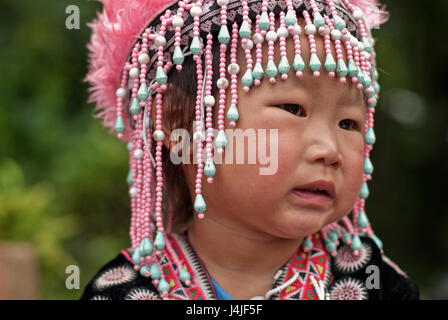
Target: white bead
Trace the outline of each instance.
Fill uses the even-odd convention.
[[[362,11],[363,10],[357,9],[353,12],[353,17],[357,20],[362,19],[364,15]]]
[[[341,38],[343,42],[351,41],[350,40],[351,36],[350,35],[348,32],[344,34],[342,34],[342,38]]]
[[[235,63],[231,63],[231,65],[230,63],[227,70],[229,74],[238,74],[240,70],[240,69],[239,65]]]
[[[135,187],[131,187],[129,190],[129,195],[134,198],[135,197],[137,196],[137,188]]]
[[[148,54],[144,53],[139,55],[138,60],[140,64],[148,64],[150,60],[150,58]]]
[[[134,67],[135,68],[131,68],[129,72],[129,77],[133,79],[137,78],[139,77],[139,73],[140,73],[138,68]]]
[[[127,147],[127,148],[130,152],[133,148],[133,142],[128,142]]]
[[[135,159],[139,159],[143,158],[144,152],[142,149],[136,149],[134,152],[134,157]]]
[[[358,39],[356,37],[352,36],[350,40],[350,43],[352,47],[356,47],[358,44]]]
[[[217,3],[220,7],[225,6],[227,6],[229,4],[229,0],[218,0]]]
[[[166,41],[165,37],[161,36],[157,36],[154,41],[155,46],[158,47],[164,47],[166,45]]]
[[[145,127],[148,128],[152,126],[152,121],[151,117],[147,117],[145,120]]]
[[[274,41],[274,43],[277,39],[277,33],[274,31],[268,31],[266,35],[266,40],[269,41]]]
[[[155,130],[153,133],[153,137],[155,141],[163,141],[165,138],[165,133],[161,130]]]
[[[296,24],[295,23],[293,30],[291,31],[292,35],[300,35],[302,33],[302,29],[300,25]]]
[[[289,34],[288,29],[285,28],[285,27],[281,27],[277,29],[277,33],[278,37],[284,37],[284,38],[288,37]]]
[[[145,139],[146,134],[145,131],[141,131],[140,133],[140,137],[143,139]]]
[[[191,6],[190,13],[192,17],[200,17],[202,15],[202,11],[201,7],[197,6],[193,6],[192,8]]]
[[[330,31],[330,27],[327,25],[325,25],[322,30],[322,28],[318,28],[320,29],[319,32],[320,35],[323,36],[329,35],[331,30]]]
[[[359,41],[358,43],[358,47],[359,51],[363,51],[365,47],[364,48],[364,44],[361,42],[363,41]]]
[[[196,131],[193,136],[193,140],[196,142],[201,142],[203,140],[202,133],[201,131]]]
[[[209,107],[214,105],[215,103],[215,98],[213,96],[209,95],[204,97],[204,102],[205,106]]]
[[[182,28],[184,24],[184,20],[179,16],[174,16],[172,20],[172,24],[174,27],[178,27]]]
[[[253,48],[253,44],[252,40],[248,39],[245,44],[242,44],[242,48],[245,50],[247,49],[251,50]]]
[[[225,78],[219,78],[217,81],[217,87],[220,89],[227,89],[228,85],[229,85],[229,81]]]
[[[259,44],[263,43],[264,39],[264,37],[259,33],[254,33],[253,37],[252,38],[253,43],[255,44]]]
[[[126,96],[126,92],[127,93],[125,88],[119,88],[118,90],[117,88],[116,95],[116,96],[120,98],[124,98]]]
[[[317,30],[315,26],[316,25],[310,24],[309,24],[305,26],[305,32],[307,35],[311,35],[315,34]]]
[[[342,38],[342,34],[341,31],[340,31],[336,29],[335,29],[331,31],[331,36],[333,40],[340,40]]]

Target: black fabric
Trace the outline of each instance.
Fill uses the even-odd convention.
[[[160,299],[159,293],[149,279],[142,276],[138,272],[133,269],[133,264],[126,259],[121,252],[119,255],[102,267],[84,289],[81,300],[103,299],[114,300],[124,300],[128,299],[133,300],[143,296],[147,299]],[[332,259],[331,266],[331,270],[333,277],[330,285],[328,289],[330,291],[339,283],[355,279],[362,283],[366,283],[367,278],[372,274],[365,271],[369,265],[373,265],[377,266],[380,272],[380,289],[367,289],[367,300],[418,300],[420,295],[418,286],[409,279],[398,271],[390,264],[384,260],[379,248],[375,245],[374,241],[369,238],[362,237],[361,239],[363,244],[367,244],[372,250],[370,260],[360,269],[352,273],[345,272],[336,266],[335,259]],[[106,273],[115,268],[124,268],[129,272],[133,272],[132,280],[104,287],[96,285],[97,280]]]

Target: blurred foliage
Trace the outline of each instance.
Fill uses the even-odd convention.
[[[81,267],[81,289],[102,266],[129,245],[128,232],[130,209],[126,182],[128,163],[126,146],[103,128],[99,120],[92,119],[93,106],[87,104],[87,86],[82,82],[87,68],[86,45],[91,34],[85,23],[92,20],[101,5],[96,1],[79,0],[37,1],[0,1],[0,84],[0,236],[3,241],[25,240],[33,243],[39,256],[42,299],[78,299],[82,291],[65,289],[65,267],[73,263]],[[437,30],[442,30],[448,3],[441,1],[421,8],[422,0],[401,1],[391,0],[386,2],[391,13],[391,20],[375,33],[379,39],[376,47],[378,64],[381,68],[382,98],[375,116],[377,142],[372,152],[375,171],[369,186],[371,194],[367,203],[367,212],[377,233],[384,241],[386,254],[399,264],[422,289],[424,296],[429,297],[431,290],[448,270],[448,238],[443,235],[448,229],[448,211],[443,199],[446,191],[448,130],[447,101],[445,86],[447,47],[442,47]],[[73,4],[79,6],[81,23],[79,31],[65,29],[65,7]]]

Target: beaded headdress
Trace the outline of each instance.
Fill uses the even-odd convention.
[[[193,140],[197,145],[197,165],[194,208],[200,218],[204,217],[206,203],[201,194],[203,173],[207,176],[207,182],[212,183],[216,169],[213,162],[213,150],[221,154],[227,143],[225,132],[225,115],[232,129],[238,120],[238,81],[241,81],[246,92],[266,78],[272,84],[292,76],[301,77],[306,68],[310,68],[315,78],[325,74],[342,82],[352,81],[363,92],[367,106],[367,116],[364,134],[365,139],[363,184],[357,201],[351,212],[351,219],[347,216],[322,228],[320,232],[325,242],[327,251],[334,255],[340,241],[350,246],[356,256],[361,247],[360,235],[369,236],[382,249],[382,244],[371,228],[365,212],[365,202],[369,194],[367,183],[371,178],[373,167],[369,155],[375,141],[373,126],[375,109],[379,96],[378,74],[375,61],[374,41],[370,31],[385,21],[387,17],[375,0],[182,0],[102,0],[104,9],[90,25],[93,31],[89,49],[90,69],[86,79],[91,85],[90,102],[96,102],[99,118],[121,139],[127,142],[130,155],[130,168],[128,180],[132,212],[130,232],[134,262],[142,275],[152,278],[161,293],[166,295],[170,287],[160,274],[159,254],[162,250],[169,247],[162,217],[163,180],[162,149],[165,134],[162,128],[162,105],[171,72],[181,72],[184,61],[191,54],[196,66],[197,95],[195,107],[195,124]],[[326,58],[323,62],[318,58],[315,37],[323,37]],[[301,40],[304,36],[308,41],[311,59],[305,63],[301,54]],[[219,41],[219,69],[212,68],[212,45]],[[294,60],[289,62],[286,53],[286,40],[289,36],[294,40]],[[179,279],[187,285],[191,285],[191,275],[179,265],[177,269]],[[213,108],[218,108],[218,135],[214,137],[212,123]],[[239,65],[236,60],[238,43],[244,51],[246,65]],[[262,55],[263,42],[268,46],[267,64],[263,66]],[[308,252],[313,246],[310,236],[303,241],[303,249]],[[281,59],[277,66],[274,61],[275,46],[279,49]],[[156,120],[151,120],[151,108],[155,98]],[[218,100],[211,94],[214,84],[218,90]],[[219,73],[217,81],[212,84],[213,72]],[[298,24],[299,17],[305,21],[304,29]],[[231,101],[227,101],[227,90],[231,90]],[[335,47],[336,57],[332,54],[331,44]],[[230,61],[225,60],[230,49]],[[345,50],[347,63],[342,59]]]

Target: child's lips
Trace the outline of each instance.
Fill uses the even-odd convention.
[[[302,203],[315,206],[321,207],[325,207],[331,205],[333,202],[333,198],[332,198],[328,195],[316,192],[313,192],[301,189],[295,189],[294,188],[293,193],[295,196],[295,198],[299,199]]]

